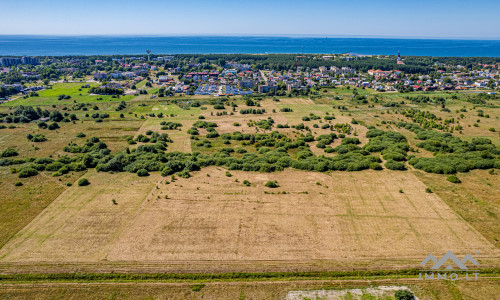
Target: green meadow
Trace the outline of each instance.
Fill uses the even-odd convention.
[[[57,83],[49,89],[37,92],[39,96],[29,97],[23,97],[1,104],[1,106],[18,106],[22,105],[27,106],[40,106],[55,105],[75,103],[90,103],[99,102],[122,101],[130,100],[135,96],[131,95],[125,95],[118,98],[114,98],[110,95],[93,95],[89,94],[89,88],[83,88],[81,87],[87,83]],[[66,99],[58,100],[60,95],[70,96],[70,99]],[[89,84],[90,87],[99,86],[96,82],[95,84]]]

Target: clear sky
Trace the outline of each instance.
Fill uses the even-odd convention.
[[[422,0],[418,1],[394,0],[302,0],[255,0],[251,1],[223,0],[150,0],[146,1],[128,0],[0,0],[0,34],[69,35],[178,35],[191,34],[228,35],[313,35],[336,36],[340,35],[355,36],[430,37],[439,37],[500,38],[500,0]]]

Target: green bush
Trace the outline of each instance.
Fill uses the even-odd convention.
[[[386,160],[403,161],[407,160],[406,159],[406,155],[399,152],[388,152],[383,154],[383,158]]]
[[[215,138],[219,136],[219,134],[215,131],[211,131],[213,132],[209,132],[206,134],[206,138]]]
[[[32,142],[43,142],[47,140],[47,138],[42,134],[34,134],[36,135],[27,134],[27,139]]]
[[[161,129],[164,130],[174,130],[180,127],[182,127],[182,125],[181,123],[173,122],[168,122],[164,121],[159,124],[162,125]]]
[[[265,185],[266,187],[271,188],[275,188],[279,187],[279,184],[278,186],[277,181],[267,181]]]
[[[7,149],[0,153],[0,157],[9,157],[18,156],[19,154],[16,150],[11,148],[7,148]]]
[[[448,176],[447,179],[448,181],[456,184],[461,183],[461,180],[455,175],[450,175],[452,176]]]
[[[164,177],[174,174],[174,170],[173,169],[169,167],[166,167],[162,170],[161,175],[162,176]]]
[[[191,176],[188,170],[185,169],[181,171],[176,173],[179,177],[184,178],[190,178]]]
[[[90,181],[89,183],[88,179],[84,178],[81,178],[78,182],[78,186],[85,186],[90,185]]]
[[[385,164],[385,166],[387,169],[394,170],[406,170],[406,168],[405,164],[397,161],[391,160],[387,160]]]
[[[193,284],[195,285],[190,285],[190,287],[192,290],[192,291],[196,292],[201,291],[201,289],[205,287],[205,284]]]
[[[415,298],[412,292],[408,290],[399,290],[395,292],[395,299],[398,300],[411,300],[415,299]]]
[[[20,169],[18,175],[19,178],[25,178],[34,176],[38,175],[38,171],[35,169],[31,167],[24,167]]]
[[[144,177],[149,176],[149,174],[147,170],[145,169],[141,169],[137,171],[136,174],[140,177]]]
[[[190,129],[187,131],[188,134],[193,135],[199,135],[199,131],[195,128],[194,127]]]
[[[47,128],[50,130],[55,130],[60,128],[61,127],[57,124],[59,123],[54,122],[50,124],[49,124]]]
[[[356,145],[361,143],[358,138],[354,138],[346,137],[347,138],[343,138],[341,144],[344,145],[352,144]]]
[[[14,186],[23,186],[23,183],[19,181],[15,182]]]

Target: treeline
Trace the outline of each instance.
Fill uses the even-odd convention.
[[[123,89],[119,89],[106,87],[92,87],[89,89],[89,93],[93,94],[106,95],[121,95],[124,93]]]
[[[5,98],[11,95],[17,94],[18,92],[18,90],[14,87],[8,86],[6,87],[0,86],[0,98]]]
[[[370,69],[393,70],[397,69],[406,73],[417,74],[428,74],[434,72],[439,69],[445,70],[449,69],[444,65],[450,65],[452,66],[461,65],[468,69],[478,69],[480,64],[496,64],[500,63],[500,58],[476,57],[437,57],[405,56],[403,57],[405,64],[399,66],[396,62],[396,56],[376,57],[357,57],[351,60],[339,59],[333,60],[327,60],[317,59],[316,55],[306,54],[299,57],[299,66],[306,68],[317,68],[320,66],[325,66],[350,67],[365,72]],[[297,54],[276,54],[262,55],[240,54],[227,54],[193,55],[185,54],[183,55],[176,55],[175,59],[167,64],[167,67],[181,67],[186,66],[186,62],[195,62],[206,65],[210,62],[214,63],[220,66],[224,66],[227,61],[235,61],[239,63],[253,65],[259,69],[273,69],[281,71],[294,70],[297,56]]]
[[[296,64],[297,54],[275,54],[263,55],[241,54],[220,54],[198,55],[191,55],[186,54],[182,55],[176,55],[175,59],[167,64],[166,67],[183,67],[185,61],[194,61],[200,63],[205,63],[210,60],[223,67],[227,61],[235,61],[239,63],[252,65],[259,69],[271,69],[279,71],[295,70]],[[369,57],[358,57],[353,60],[326,60],[314,58],[317,55],[306,54],[299,57],[299,66],[305,68],[316,68],[323,66],[349,67],[357,70],[365,72],[370,69],[393,70],[397,69],[407,73],[419,73],[426,74],[435,69],[432,64],[417,63],[413,65],[410,61],[405,65],[397,65],[395,56],[387,58]]]
[[[51,113],[48,110],[39,108],[39,107],[34,108],[30,106],[23,106],[21,105],[16,108],[13,113],[0,115],[1,119],[0,120],[7,123],[27,123],[43,118],[49,117]],[[58,113],[53,113],[54,115]]]
[[[19,72],[0,73],[0,82],[3,82],[5,84],[11,84],[27,82],[41,80],[55,80],[59,79],[63,72],[54,68],[50,66],[39,66],[35,67],[31,66],[27,71],[36,71],[38,78],[34,76],[30,76],[26,77],[22,76]]]
[[[0,113],[0,122],[11,123],[27,123],[38,120],[41,118],[47,118],[51,121],[56,122],[68,122],[77,120],[76,114],[70,114],[66,112],[63,114],[57,110],[49,111],[38,107],[34,108],[30,106],[23,106],[21,105],[15,109],[15,111],[9,114]],[[47,126],[42,120],[37,124],[41,128],[46,128]]]

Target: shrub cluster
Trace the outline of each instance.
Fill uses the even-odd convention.
[[[241,115],[242,114],[264,114],[266,112],[265,109],[243,109],[239,111]]]
[[[326,146],[332,143],[337,137],[338,136],[334,133],[329,133],[331,134],[324,134],[317,137],[316,139],[318,142],[316,145],[317,148],[326,148]]]
[[[9,157],[18,156],[19,154],[16,149],[8,148],[1,152],[0,153],[0,157],[4,157],[2,158]]]
[[[413,158],[408,162],[414,167],[431,173],[446,174],[454,174],[458,172],[466,172],[476,169],[487,169],[496,168],[500,169],[500,152],[490,140],[485,138],[475,138],[470,142],[464,141],[457,137],[453,137],[450,133],[441,133],[434,131],[419,131],[416,138],[423,141],[417,144],[418,147],[434,153],[434,157],[430,158]]]
[[[14,110],[14,112],[9,114],[10,115],[3,114],[0,116],[4,116],[3,121],[7,123],[28,123],[37,120],[41,118],[49,117],[50,113],[47,109],[42,110],[40,107],[35,108],[28,106],[23,106],[21,105]]]
[[[92,87],[89,89],[89,93],[93,94],[106,95],[121,95],[124,93],[123,89],[119,89],[106,87]]]
[[[47,140],[47,138],[42,134],[37,134],[33,135],[31,134],[27,134],[26,139],[27,137],[28,141],[35,142],[43,142]]]
[[[116,111],[120,111],[126,108],[127,104],[126,106],[126,103],[123,101],[122,100],[116,109]]]
[[[164,121],[159,124],[162,125],[161,129],[164,130],[174,130],[180,127],[182,127],[182,125],[181,123],[173,122],[168,122]]]

